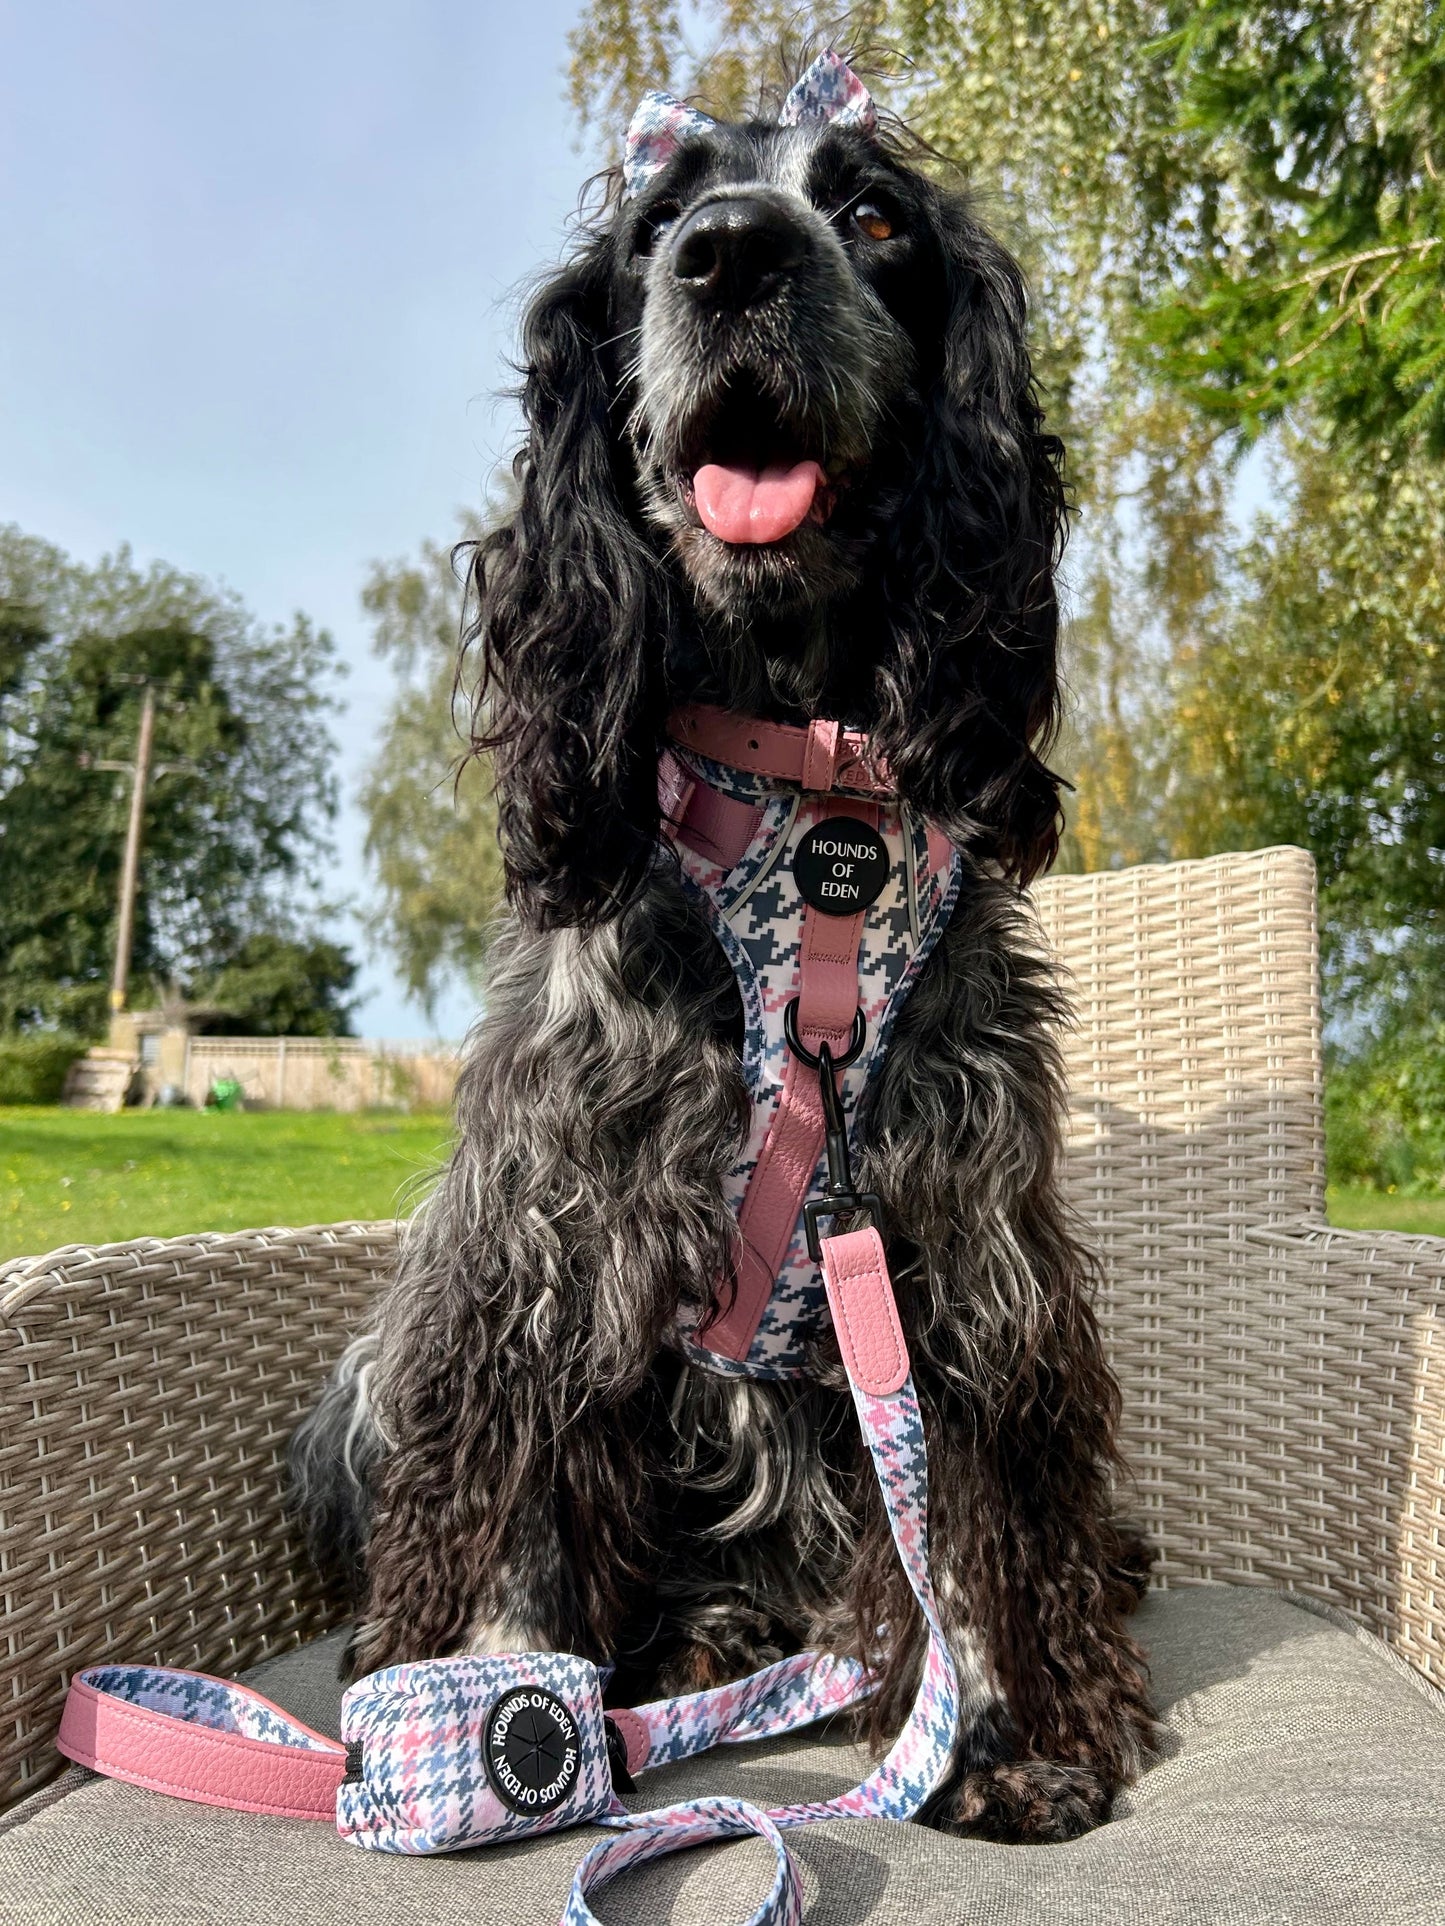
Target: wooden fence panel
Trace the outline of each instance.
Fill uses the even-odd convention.
[[[457,1073],[456,1049],[440,1043],[403,1043],[353,1039],[268,1038],[208,1036],[188,1040],[183,1086],[187,1101],[201,1106],[215,1080],[232,1077],[241,1084],[246,1107],[304,1110],[325,1109],[352,1111],[374,1108],[445,1107],[451,1100]]]

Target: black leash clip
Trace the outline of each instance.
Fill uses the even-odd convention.
[[[860,1056],[866,1037],[866,1020],[861,1006],[857,1009],[847,1050],[836,1059],[825,1041],[815,1055],[802,1043],[797,1026],[798,998],[793,998],[784,1013],[784,1036],[790,1050],[806,1067],[818,1069],[824,1122],[827,1178],[822,1195],[805,1203],[803,1214],[807,1247],[812,1262],[821,1263],[820,1220],[867,1210],[876,1226],[881,1224],[882,1202],[876,1193],[856,1191],[853,1181],[842,1101],[836,1084],[836,1073],[849,1067]]]

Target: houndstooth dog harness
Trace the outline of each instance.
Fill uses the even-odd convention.
[[[680,1339],[708,1367],[771,1376],[794,1374],[825,1315],[830,1316],[897,1550],[927,1628],[927,1650],[914,1707],[886,1758],[853,1789],[833,1799],[764,1809],[736,1798],[704,1798],[633,1812],[618,1794],[636,1791],[630,1776],[712,1748],[792,1732],[866,1699],[873,1679],[858,1661],[805,1651],[712,1691],[604,1712],[607,1671],[571,1654],[535,1652],[428,1660],[394,1666],[357,1680],[343,1695],[340,1741],[314,1731],[245,1686],[197,1673],[144,1665],[91,1667],[73,1677],[56,1744],[73,1761],[159,1792],[253,1812],[333,1821],[341,1838],[367,1850],[414,1855],[454,1851],[590,1823],[611,1833],[580,1860],[560,1926],[597,1926],[588,1897],[622,1870],[687,1847],[748,1833],[768,1839],[776,1856],[772,1886],[745,1926],[802,1926],[802,1888],[783,1833],[818,1820],[915,1817],[949,1772],[958,1735],[958,1683],[929,1578],[926,1455],[922,1420],[877,1224],[819,1237],[816,1224],[879,1202],[852,1192],[846,1136],[900,1006],[952,908],[960,880],[955,854],[893,804],[862,758],[862,746],[830,723],[798,731],[701,710],[673,718],[676,747],[662,762],[666,813],[688,880],[737,972],[747,1013],[746,1070],[754,1123],[728,1188],[738,1210],[742,1252],[736,1291]],[[831,881],[848,895],[847,865],[869,868],[869,903],[817,911]],[[825,1137],[827,1180],[809,1202]],[[790,893],[789,874],[810,892],[806,907]]]

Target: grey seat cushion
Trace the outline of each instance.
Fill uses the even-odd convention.
[[[1445,1923],[1445,1715],[1440,1698],[1377,1642],[1276,1593],[1204,1587],[1149,1597],[1138,1619],[1171,1733],[1165,1754],[1117,1804],[1112,1822],[1080,1841],[1046,1848],[1000,1847],[879,1821],[830,1823],[790,1835],[805,1883],[809,1926],[1293,1926],[1433,1926]],[[358,1852],[320,1824],[260,1818],[188,1804],[74,1771],[0,1823],[0,1918],[14,1926],[84,1926],[116,1921],[331,1923],[341,1926],[556,1926],[577,1859],[595,1834],[579,1832],[429,1861]],[[761,1842],[741,1841],[676,1857],[617,1881],[596,1902],[608,1926],[726,1926],[749,1917],[771,1878],[771,1853]],[[708,1755],[646,1776],[647,1804],[708,1792],[736,1793],[762,1805],[833,1795],[858,1779],[865,1762],[838,1732]],[[316,1726],[336,1728],[335,1639],[268,1662],[250,1675],[259,1688]]]

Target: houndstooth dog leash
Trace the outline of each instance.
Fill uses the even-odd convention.
[[[796,1926],[802,1917],[801,1884],[781,1833],[804,1823],[855,1817],[913,1818],[945,1777],[953,1754],[959,1710],[954,1668],[939,1621],[928,1569],[926,1456],[920,1415],[880,1235],[871,1227],[820,1240],[828,1300],[860,1423],[881,1488],[894,1541],[927,1625],[928,1647],[916,1704],[887,1757],[856,1788],[831,1800],[764,1809],[735,1798],[701,1798],[643,1812],[629,1812],[613,1788],[633,1789],[629,1774],[697,1754],[716,1744],[764,1739],[801,1728],[867,1697],[871,1678],[856,1661],[804,1652],[719,1689],[604,1713],[599,1668],[570,1654],[530,1653],[429,1660],[390,1667],[353,1683],[342,1698],[341,1743],[316,1733],[247,1687],[197,1673],[150,1666],[101,1666],[76,1674],[56,1742],[72,1761],[142,1786],[204,1803],[291,1817],[333,1819],[341,1837],[368,1850],[418,1854],[452,1851],[592,1823],[615,1834],[589,1850],[577,1870],[561,1926],[592,1926],[589,1895],[622,1870],[684,1848],[748,1833],[768,1839],[777,1859],[772,1887],[746,1926]]]

